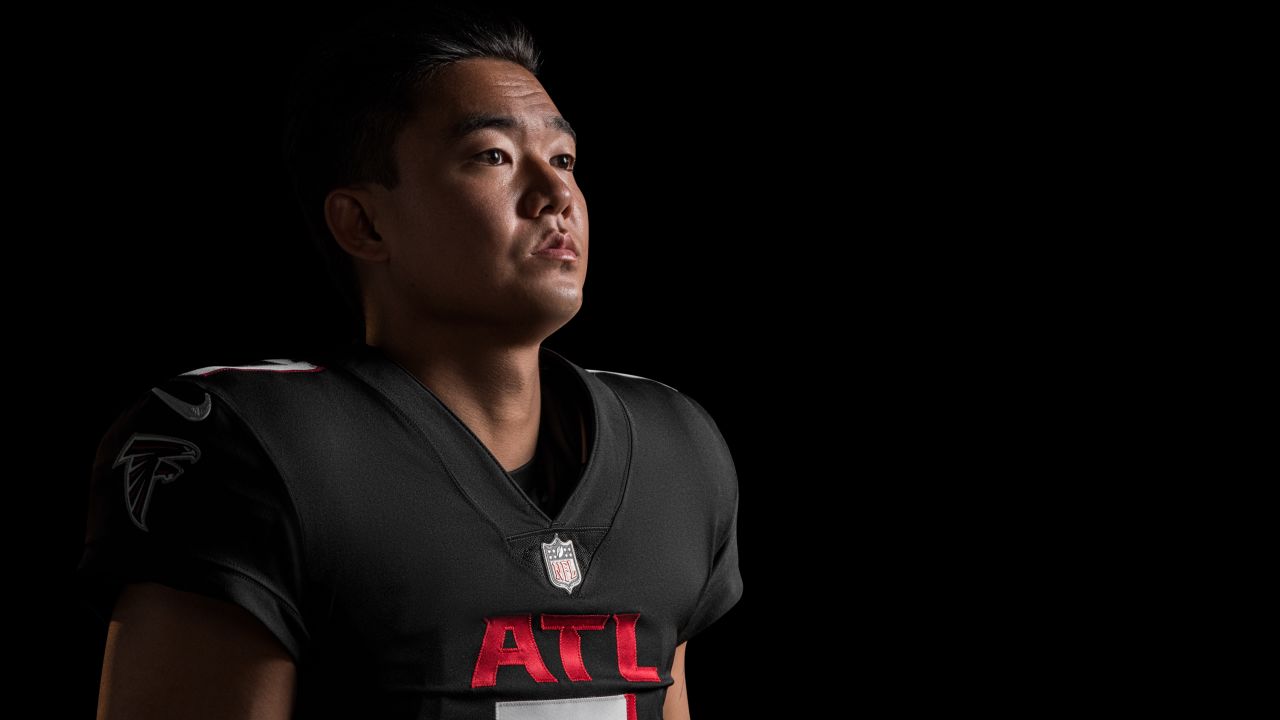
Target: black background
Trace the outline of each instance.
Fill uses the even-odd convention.
[[[742,602],[689,646],[688,675],[694,718],[830,716],[840,704],[912,710],[1041,706],[1085,699],[1102,666],[1127,664],[1136,654],[1112,653],[1104,623],[1118,591],[1088,576],[1110,560],[1078,552],[1108,532],[1095,508],[1109,508],[1113,465],[1096,450],[1125,444],[1138,417],[1111,404],[1129,336],[1159,309],[1126,310],[1128,278],[1147,275],[1146,260],[1125,265],[1125,236],[1151,218],[1106,218],[1145,184],[1131,146],[1168,119],[1133,113],[1148,77],[1183,82],[1141,46],[1150,18],[1125,27],[1100,14],[924,7],[813,10],[793,4],[715,14],[677,2],[591,9],[515,5],[547,55],[541,80],[580,136],[578,176],[591,212],[591,263],[583,312],[546,343],[580,365],[653,377],[696,397],[716,419],[734,454],[741,484]],[[13,17],[6,93],[9,148],[7,220],[12,416],[19,426],[10,489],[52,488],[53,498],[9,506],[23,558],[28,518],[42,530],[60,581],[36,586],[14,568],[15,587],[53,613],[48,625],[11,615],[37,637],[36,653],[17,665],[36,680],[63,679],[70,716],[91,717],[101,659],[101,630],[70,598],[67,581],[81,551],[88,474],[97,440],[129,400],[171,373],[230,360],[299,356],[334,339],[337,301],[308,245],[278,158],[284,96],[298,55],[322,32],[352,21],[352,8],[283,10],[224,3],[155,12],[102,6]]]
[[[888,300],[861,295],[848,253],[859,249],[850,210],[861,201],[851,179],[859,164],[857,132],[831,98],[859,93],[818,56],[836,46],[812,37],[820,19],[766,12],[692,19],[675,7],[646,6],[591,12],[517,8],[545,53],[541,81],[579,136],[577,176],[591,210],[591,262],[582,313],[546,343],[580,365],[656,378],[696,398],[716,419],[734,454],[741,485],[739,540],[745,595],[736,608],[689,645],[687,675],[694,718],[724,717],[803,690],[801,636],[817,633],[840,643],[857,643],[845,624],[856,600],[825,598],[831,578],[857,581],[866,565],[838,557],[819,576],[812,573],[818,528],[856,529],[862,508],[846,501],[858,444],[875,440],[849,431],[858,399],[850,391],[860,340],[874,332]],[[84,381],[73,385],[76,427],[62,430],[63,450],[50,458],[66,512],[58,536],[59,567],[71,569],[80,557],[89,467],[97,440],[126,404],[158,379],[196,366],[297,355],[338,339],[338,301],[310,247],[278,157],[285,96],[300,53],[347,16],[252,10],[162,19],[143,12],[79,16],[65,36],[77,70],[42,88],[54,148],[42,219],[75,247],[47,284],[83,299],[70,310],[47,306],[39,332],[49,357]],[[75,652],[65,653],[76,711],[92,716],[104,630],[69,602]]]

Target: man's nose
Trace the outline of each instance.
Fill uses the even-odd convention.
[[[565,214],[572,205],[573,193],[569,183],[562,175],[568,171],[558,169],[548,162],[532,163],[528,188],[522,200],[522,211],[528,217],[535,218],[548,211],[557,215]]]

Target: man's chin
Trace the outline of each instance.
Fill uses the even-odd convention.
[[[572,320],[579,312],[583,304],[581,292],[572,294],[551,294],[530,298],[512,308],[509,317],[511,330],[522,337],[524,341],[539,341],[555,332]]]
[[[576,316],[582,307],[582,297],[580,293],[570,297],[562,297],[541,306],[541,316],[539,324],[553,326],[553,332],[566,324]]]

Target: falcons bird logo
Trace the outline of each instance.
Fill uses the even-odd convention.
[[[151,434],[135,433],[125,443],[112,467],[125,465],[124,480],[124,499],[131,519],[138,528],[147,532],[146,516],[157,480],[167,484],[177,479],[185,470],[178,463],[194,464],[200,457],[200,450],[195,444],[187,440],[175,437]]]

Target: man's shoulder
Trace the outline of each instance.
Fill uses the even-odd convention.
[[[286,392],[301,391],[308,387],[323,384],[332,376],[335,368],[342,360],[341,349],[329,351],[308,352],[276,357],[222,357],[213,359],[207,364],[187,367],[162,378],[160,385],[176,383],[199,386],[206,390],[220,394],[229,399],[244,395],[246,399],[264,394],[270,395],[275,388]]]
[[[314,414],[318,407],[344,403],[343,382],[334,382],[340,356],[334,353],[319,352],[301,355],[262,358],[228,357],[214,358],[211,363],[185,367],[161,376],[147,387],[144,394],[151,398],[158,398],[180,415],[186,411],[195,420],[211,396],[216,404],[223,406],[249,424],[256,426],[281,422],[287,424],[302,414]]]
[[[229,362],[225,364],[212,364],[196,367],[172,374],[166,379],[173,381],[185,381],[218,386],[232,386],[245,383],[266,383],[287,381],[303,375],[322,373],[328,370],[328,365],[315,359],[271,358],[239,362]]]
[[[701,469],[688,477],[700,478],[697,483],[711,493],[703,496],[720,508],[732,507],[736,497],[736,469],[728,442],[711,414],[692,394],[653,378],[632,373],[598,370],[583,368],[593,377],[603,382],[620,398],[629,422],[640,441],[636,446],[641,456],[664,467],[678,466]]]
[[[621,386],[660,392],[659,387],[676,394],[680,394],[678,390],[671,385],[649,377],[609,370],[587,368],[583,367],[585,371],[598,378],[611,386]]]
[[[715,423],[710,414],[694,397],[665,382],[643,375],[602,369],[582,368],[588,373],[618,393],[630,411],[664,422],[676,421],[715,428]]]

